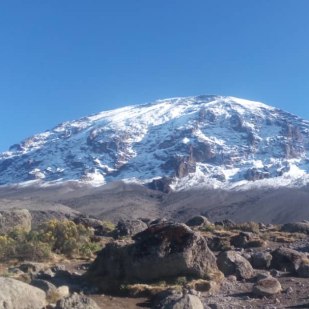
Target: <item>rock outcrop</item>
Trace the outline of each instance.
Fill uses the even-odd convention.
[[[89,279],[96,282],[102,290],[112,290],[123,282],[146,282],[181,276],[187,276],[199,278],[208,278],[219,273],[214,254],[209,250],[206,240],[199,233],[193,232],[190,228],[183,224],[164,223],[151,226],[146,230],[134,236],[135,243],[117,242],[109,244],[101,251],[89,270],[88,275]]]

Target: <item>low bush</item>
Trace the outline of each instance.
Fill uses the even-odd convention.
[[[52,253],[63,254],[69,257],[77,256],[80,257],[91,257],[95,251],[100,250],[100,244],[92,242],[93,232],[92,230],[80,224],[76,224],[72,221],[67,220],[63,221],[55,220],[50,220],[42,225],[35,231],[27,232],[18,228],[6,235],[0,235],[0,261],[6,261],[15,259],[20,260],[24,260],[39,261],[46,260],[51,257]]]

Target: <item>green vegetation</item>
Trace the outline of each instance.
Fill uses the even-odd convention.
[[[62,254],[68,257],[91,257],[94,252],[100,249],[100,247],[98,243],[92,241],[93,233],[91,229],[80,224],[76,224],[72,221],[66,220],[62,221],[56,220],[50,220],[39,227],[38,229],[27,232],[23,230],[15,230],[6,235],[0,235],[0,261],[6,261],[15,259],[20,260],[40,261],[49,259],[52,255],[52,253]]]

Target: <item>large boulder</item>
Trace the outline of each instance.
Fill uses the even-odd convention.
[[[304,254],[297,251],[289,248],[281,247],[272,252],[272,258],[271,267],[275,269],[290,272],[295,274],[302,263],[305,257],[305,255]]]
[[[93,300],[86,296],[75,293],[72,294],[72,295],[66,298],[59,300],[56,305],[55,309],[98,309],[100,308]]]
[[[15,229],[20,229],[24,230],[28,233],[31,229],[31,227],[32,217],[30,213],[27,209],[14,209],[10,210],[1,210],[0,213],[0,233],[5,234]]]
[[[235,275],[238,279],[249,279],[253,277],[254,275],[254,271],[251,265],[248,260],[247,260],[238,253],[234,251],[226,251],[220,253],[217,259],[217,264],[220,271],[222,271],[225,276]]]
[[[199,233],[193,232],[190,228],[183,224],[164,223],[151,226],[146,230],[134,236],[135,243],[131,243],[127,241],[118,241],[108,244],[99,254],[87,273],[88,278],[96,283],[98,287],[104,290],[112,290],[119,287],[122,282],[133,282],[144,283],[157,280],[164,280],[164,278],[172,278],[182,276],[188,276],[198,278],[206,278],[213,277],[220,274],[216,265],[216,260],[214,254],[209,250],[206,240]]]
[[[300,222],[288,223],[284,224],[281,228],[281,231],[292,233],[304,233],[309,234],[309,221],[302,221]]]
[[[9,278],[0,277],[0,308],[7,309],[42,309],[46,304],[46,295],[44,291],[38,288],[32,286],[28,284]]]

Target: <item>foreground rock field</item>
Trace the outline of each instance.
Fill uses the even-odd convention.
[[[81,216],[65,224],[70,230],[77,226],[90,243],[89,248],[95,243],[97,250],[82,256],[83,250],[62,251],[54,246],[50,255],[36,257],[32,260],[26,260],[19,256],[6,257],[4,250],[10,247],[5,243],[16,237],[16,229],[26,229],[25,243],[34,232],[31,228],[31,216],[24,210],[15,210],[11,212],[0,213],[0,251],[2,259],[0,266],[0,309],[93,309],[104,308],[119,309],[144,308],[187,309],[214,308],[218,309],[239,308],[309,308],[309,222],[306,221],[281,225],[275,225],[250,222],[238,224],[228,220],[212,223],[205,217],[197,216],[184,223],[168,221],[164,219],[150,220],[145,219],[122,221],[114,225],[92,218]],[[42,238],[41,232],[33,235]],[[84,241],[81,236],[78,241]]]

